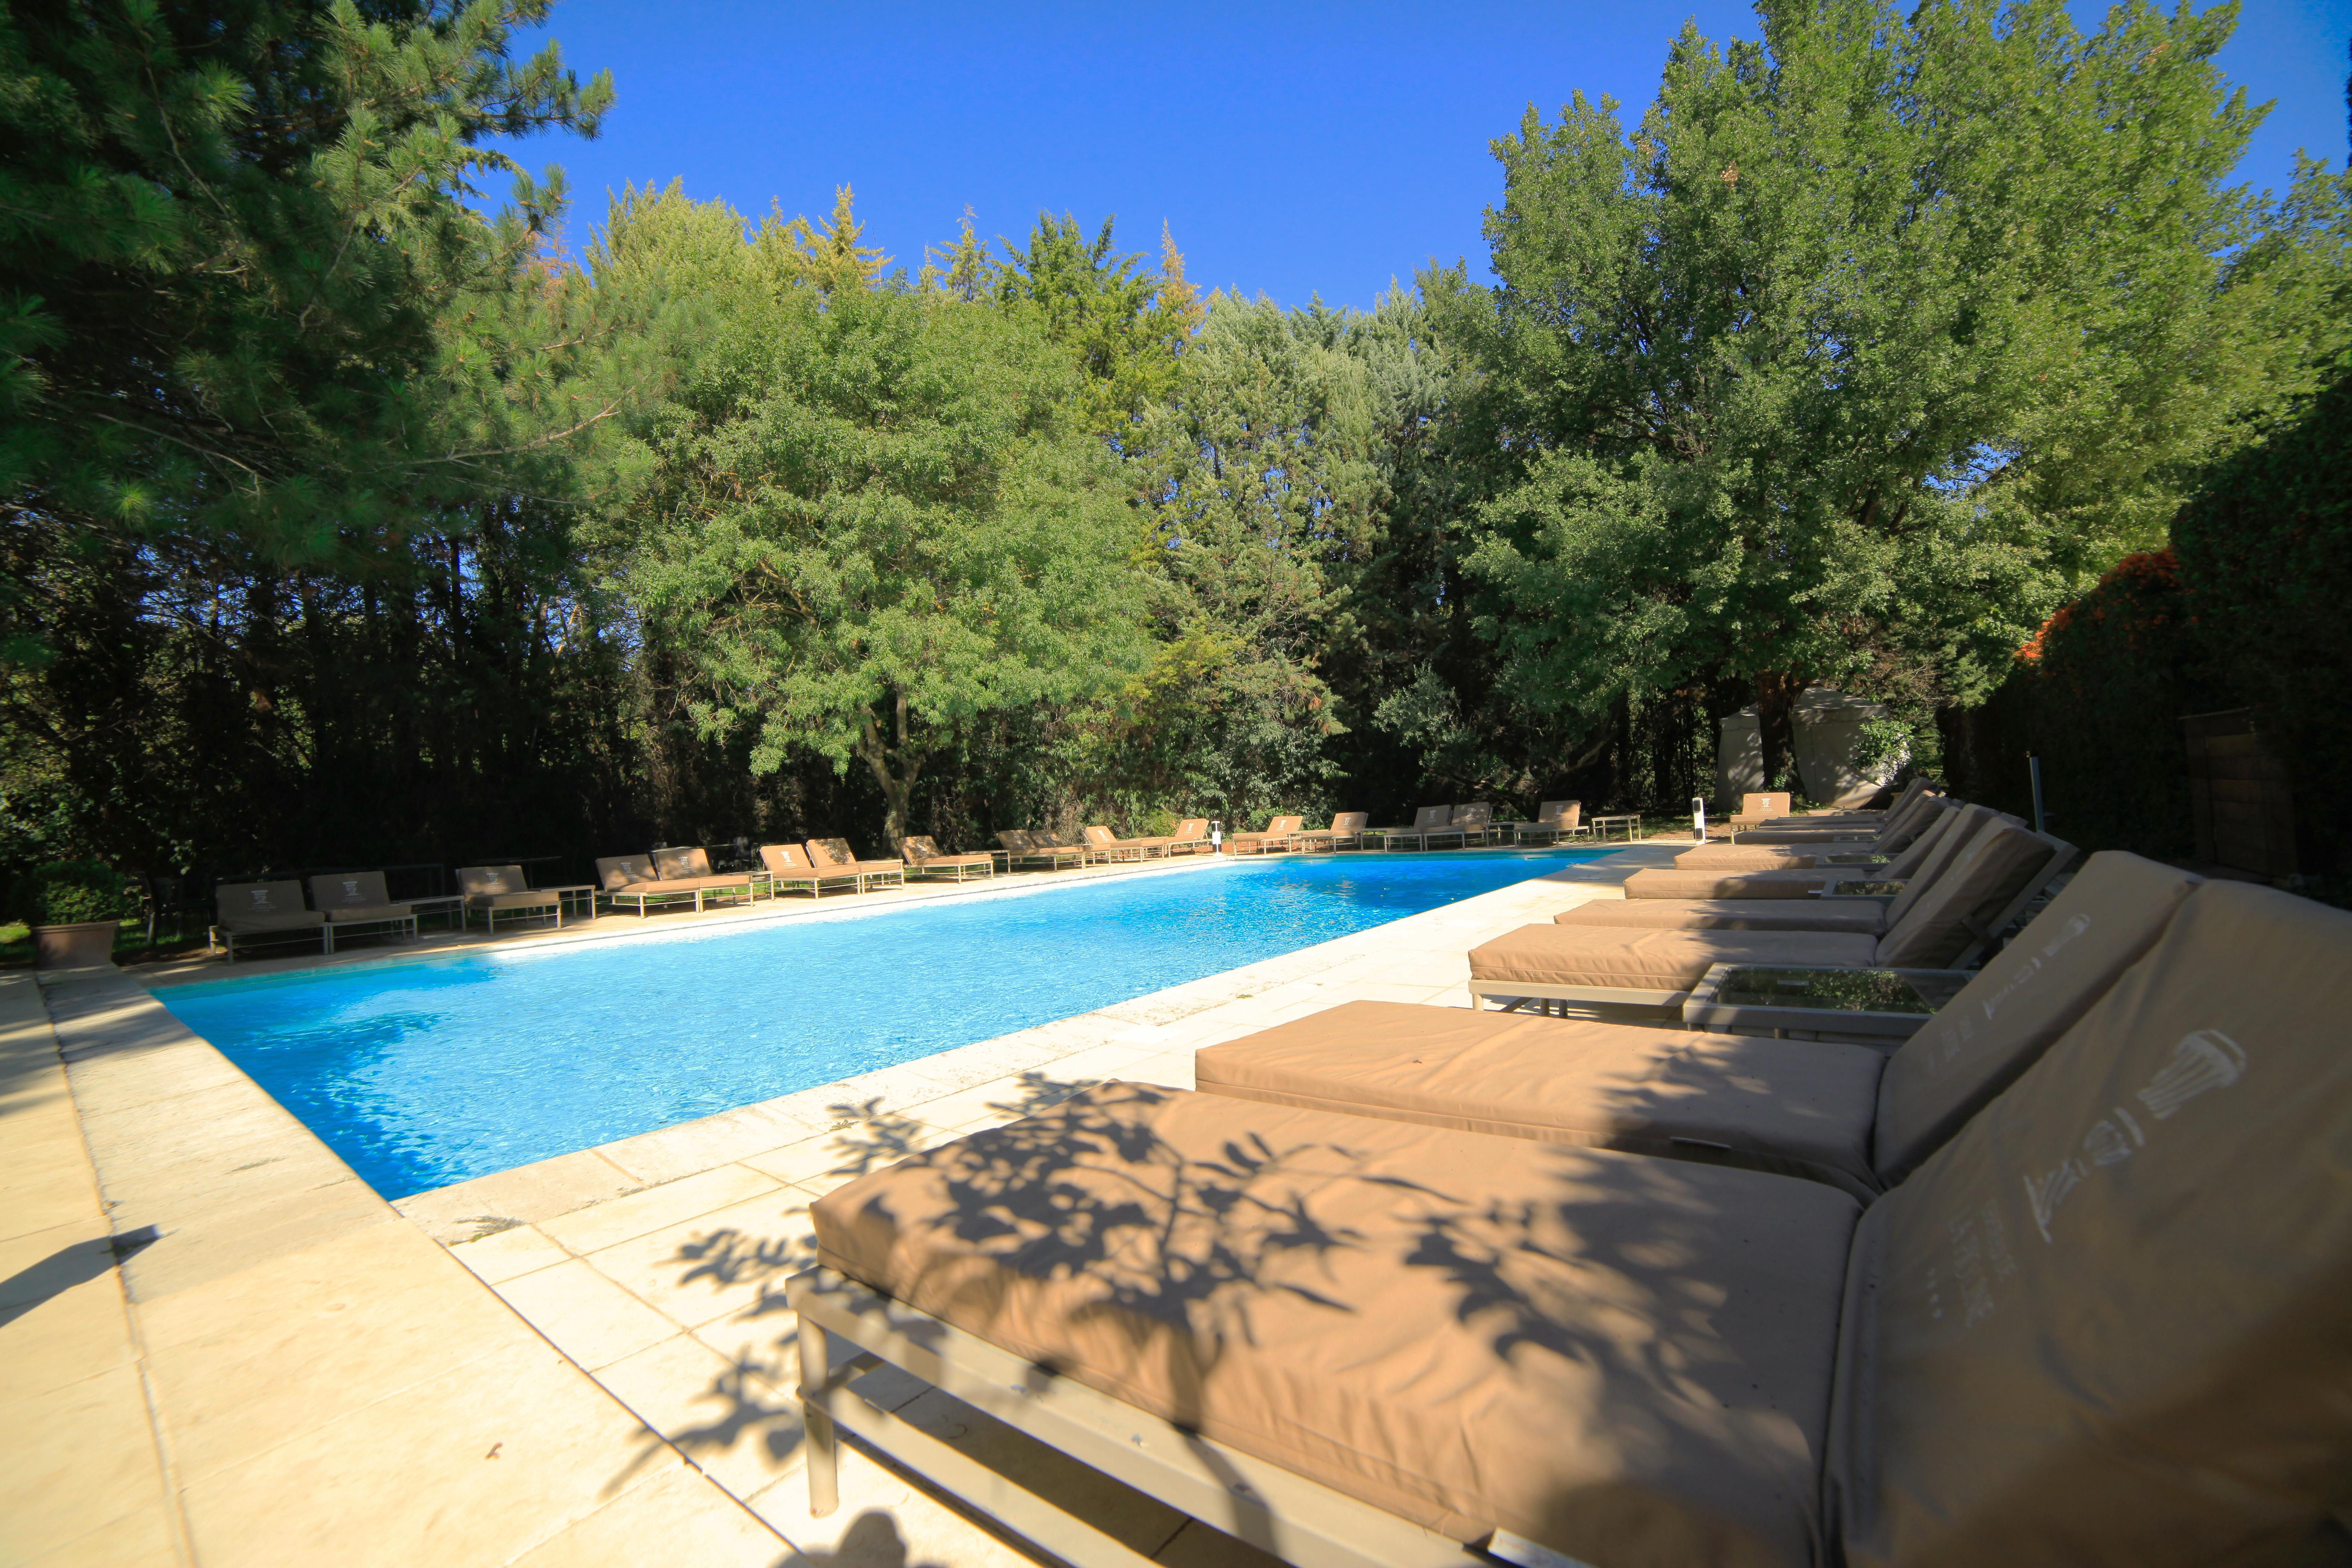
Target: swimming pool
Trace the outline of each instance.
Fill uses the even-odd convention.
[[[573,944],[402,959],[312,972],[197,983],[159,990],[158,1000],[262,1085],[388,1199],[403,1196],[793,1092],[1101,1007],[1542,875],[1601,850],[1462,852],[1223,860],[1180,871],[926,904],[732,928],[654,931]]]

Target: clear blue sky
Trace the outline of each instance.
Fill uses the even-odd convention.
[[[1025,234],[1040,208],[1072,213],[1089,228],[1116,213],[1121,247],[1156,252],[1161,222],[1170,223],[1194,281],[1301,305],[1312,295],[1360,307],[1427,258],[1467,257],[1483,278],[1482,209],[1500,195],[1487,141],[1512,129],[1531,100],[1549,115],[1575,89],[1615,95],[1635,113],[1652,98],[1668,44],[1686,16],[1712,37],[1759,33],[1744,4],[1493,5],[1013,5],[558,0],[548,29],[583,75],[611,68],[620,96],[599,142],[538,139],[516,150],[533,168],[559,161],[572,176],[573,242],[604,216],[607,190],[681,177],[690,195],[724,198],[745,212],[825,213],[836,184],[852,183],[867,237],[910,268],[953,234],[967,203],[982,236]],[[2256,185],[2283,186],[2299,144],[2341,167],[2347,144],[2345,84],[2352,0],[2250,0],[2221,63],[2232,79],[2276,105],[2240,171]],[[2075,0],[2077,19],[2095,23],[2104,7]]]

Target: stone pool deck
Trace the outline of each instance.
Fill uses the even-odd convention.
[[[1016,1568],[1031,1556],[906,1475],[849,1447],[836,1514],[808,1517],[790,1384],[793,1328],[781,1286],[809,1260],[808,1204],[864,1170],[1117,1077],[1190,1088],[1192,1050],[1354,998],[1465,1005],[1468,948],[1593,897],[1675,852],[1667,843],[1637,847],[1292,953],[1012,1036],[387,1205],[286,1111],[129,977],[107,968],[0,980],[0,1563],[840,1564],[842,1568]],[[1237,1542],[1062,1459],[965,1406],[882,1373],[860,1385],[871,1398],[1084,1512],[1138,1551],[1174,1568],[1268,1561]]]

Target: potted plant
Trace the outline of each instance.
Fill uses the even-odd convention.
[[[12,897],[13,913],[32,927],[38,968],[79,967],[109,963],[120,921],[129,910],[130,900],[125,878],[100,862],[55,862],[32,870],[18,879]]]

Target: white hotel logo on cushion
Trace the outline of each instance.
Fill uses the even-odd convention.
[[[2243,1075],[2248,1061],[2244,1049],[2219,1030],[2204,1029],[2187,1036],[2177,1045],[2171,1059],[2135,1098],[2156,1121],[2169,1120],[2190,1100],[2209,1091],[2230,1087]],[[2071,1156],[2040,1178],[2029,1176],[2022,1179],[2034,1220],[2045,1241],[2052,1241],[2051,1222],[2068,1196],[2088,1178],[2094,1169],[2122,1163],[2148,1142],[2147,1132],[2128,1110],[2117,1104],[2083,1137],[2080,1154]]]
[[[2246,1055],[2237,1043],[2217,1030],[2206,1029],[2187,1036],[2176,1047],[2173,1059],[2137,1097],[2158,1121],[2170,1118],[2189,1100],[2203,1093],[2234,1084],[2246,1069]]]
[[[2030,956],[2002,988],[1981,1003],[1983,1019],[1989,1024],[1999,1008],[2039,973],[2046,962],[2091,927],[2092,918],[2086,913],[2078,913],[2068,920],[2036,955]],[[1976,1040],[1974,1023],[1967,1015],[1955,1011],[1939,1016],[1933,1026],[1932,1046],[1925,1054],[1930,1078],[1941,1078]]]
[[[345,879],[342,883],[344,894],[347,899],[356,899],[358,891],[358,885],[355,879]]]
[[[253,907],[257,910],[267,910],[270,902],[269,889],[263,888],[257,888],[249,890]]]

